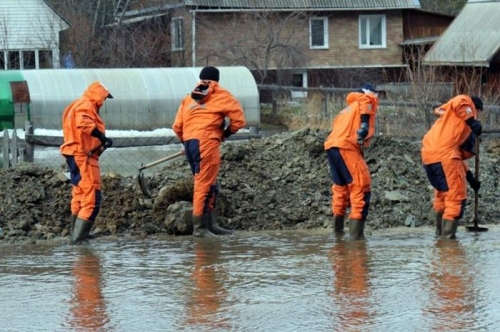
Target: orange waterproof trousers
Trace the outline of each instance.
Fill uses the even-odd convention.
[[[331,175],[334,183],[332,187],[333,198],[332,199],[332,210],[334,215],[345,215],[348,207],[352,207],[348,218],[358,220],[363,220],[367,218],[371,194],[371,177],[368,167],[359,150],[342,149],[333,147],[327,150],[327,155],[330,167]]]
[[[423,165],[431,184],[434,188],[434,195],[433,208],[436,212],[443,213],[443,219],[448,220],[459,220],[463,215],[467,196],[466,185],[466,175],[462,160],[458,159],[448,159],[433,164]]]
[[[209,213],[215,208],[216,198],[218,192],[217,185],[217,177],[219,172],[221,160],[219,148],[221,142],[217,139],[199,140],[193,139],[184,141],[186,157],[191,167],[194,178],[193,201],[193,215],[198,216]]]
[[[66,156],[66,162],[70,171],[70,180],[72,184],[72,189],[71,210],[72,214],[77,215],[81,219],[88,221],[94,221],[100,209],[101,201],[101,185],[100,168],[97,159],[78,154],[74,156]]]

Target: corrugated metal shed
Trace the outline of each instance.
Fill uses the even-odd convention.
[[[185,4],[188,6],[208,7],[226,9],[255,9],[259,8],[270,9],[305,9],[310,10],[315,9],[328,10],[351,9],[397,9],[420,8],[420,4],[419,0],[254,0],[250,1],[246,0],[185,0]]]
[[[201,68],[187,67],[189,68],[138,68],[116,69],[61,69],[23,70],[19,71],[27,82],[31,101],[31,118],[34,122],[35,128],[60,129],[62,112],[74,99],[80,97],[89,84],[96,80],[101,81],[110,91],[115,98],[106,101],[101,109],[100,114],[106,122],[108,129],[133,130],[148,130],[171,127],[182,98],[192,90],[198,79]],[[220,84],[238,98],[244,109],[247,121],[249,127],[258,127],[260,123],[260,114],[259,93],[254,77],[246,67],[218,67],[220,71]],[[15,71],[0,72],[0,80],[4,76]]]
[[[425,56],[423,62],[428,65],[444,65],[489,66],[489,61],[500,51],[500,1],[477,1],[469,1],[449,27],[429,51]]]
[[[59,32],[68,28],[68,24],[42,0],[0,0],[0,27],[0,40],[2,40],[1,50],[22,50],[45,49],[53,49],[54,45],[59,45]]]

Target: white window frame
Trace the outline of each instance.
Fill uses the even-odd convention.
[[[380,14],[376,15],[359,15],[359,48],[365,49],[382,48],[387,48],[386,19],[386,15]],[[381,21],[381,44],[371,45],[370,42],[370,19],[374,18],[379,18]],[[366,34],[366,43],[363,43],[363,34]],[[365,31],[363,31],[363,22],[365,22]]]
[[[328,17],[311,17],[309,20],[309,41],[310,49],[327,49],[329,48],[328,27]],[[323,21],[323,45],[313,45],[313,36],[312,25],[313,21]]]
[[[175,17],[177,18],[172,18],[171,25],[171,47],[172,51],[179,51],[184,50],[185,45],[184,44],[184,37],[183,18],[181,17]]]

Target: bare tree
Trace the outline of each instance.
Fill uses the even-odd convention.
[[[300,12],[283,13],[267,12],[243,12],[230,15],[225,20],[227,30],[234,33],[228,38],[220,38],[209,56],[220,58],[222,62],[234,65],[240,65],[245,66],[256,73],[258,82],[264,83],[269,77],[271,69],[275,74],[277,84],[291,84],[293,71],[298,68],[304,68],[306,64],[306,57],[304,51],[307,47],[303,38],[297,38],[298,27],[307,26],[306,16]],[[209,24],[201,19],[196,23],[202,28],[209,28]]]

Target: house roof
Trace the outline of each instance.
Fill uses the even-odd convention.
[[[374,9],[397,9],[420,8],[420,0],[255,0],[251,1],[245,0],[184,0],[185,6],[205,7],[223,9],[279,9],[284,10],[288,9],[327,10],[345,10]]]
[[[468,66],[489,66],[490,60],[500,51],[500,0],[493,1],[477,0],[469,0],[463,9],[439,39],[424,57],[423,63],[429,65],[446,65],[451,66],[455,65]]]

